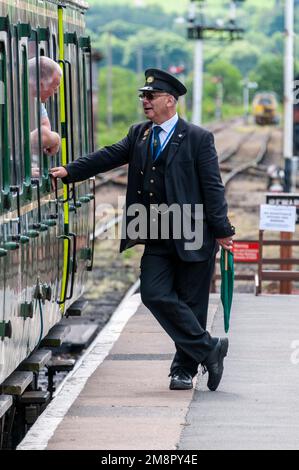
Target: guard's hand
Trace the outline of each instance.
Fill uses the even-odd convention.
[[[63,167],[62,166],[60,167],[55,167],[50,170],[51,175],[55,178],[63,178],[67,176],[68,174],[67,170]]]
[[[217,239],[217,241],[221,247],[225,249],[226,250],[232,251],[233,247],[233,241],[232,237],[229,237],[225,238]]]

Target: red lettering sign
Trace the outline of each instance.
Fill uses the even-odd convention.
[[[234,242],[233,249],[234,256],[234,260],[238,262],[251,263],[253,263],[258,262],[259,258],[259,243],[255,242]]]

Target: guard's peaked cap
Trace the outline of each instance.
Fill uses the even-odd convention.
[[[145,75],[146,81],[145,85],[138,91],[159,91],[166,92],[172,95],[177,99],[181,96],[187,93],[187,89],[177,78],[165,71],[159,69],[152,68],[145,70]]]

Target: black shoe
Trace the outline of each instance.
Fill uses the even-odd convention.
[[[192,376],[187,372],[182,369],[177,369],[174,373],[170,374],[171,376],[170,387],[169,385],[170,390],[185,390],[192,389],[193,387]]]
[[[224,370],[223,364],[224,358],[227,354],[229,343],[228,338],[219,338],[217,343],[213,350],[210,353],[207,358],[203,363],[204,368],[208,371],[209,375],[208,384],[207,382],[208,387],[211,391],[215,391],[218,387],[220,383],[223,373],[223,368]]]

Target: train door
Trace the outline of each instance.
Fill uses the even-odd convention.
[[[68,31],[64,34],[65,42],[65,58],[64,62],[66,74],[66,101],[68,141],[69,157],[69,162],[88,152],[90,148],[86,145],[84,123],[84,85],[82,65],[82,57],[80,51],[77,33]],[[86,211],[87,205],[86,186],[86,182],[76,184],[72,184],[71,192],[72,196],[69,206],[69,225],[71,235],[76,237],[76,256],[75,260],[76,266],[76,281],[73,287],[73,298],[76,299],[82,294],[84,278],[83,277],[86,270],[86,260],[88,255],[87,251],[88,247],[86,237],[86,221],[88,218]]]
[[[19,23],[13,26],[13,52],[14,62],[13,66],[14,86],[14,120],[16,137],[15,142],[16,151],[13,153],[11,179],[13,183],[12,189],[16,194],[18,209],[18,234],[13,237],[19,243],[20,291],[19,296],[18,315],[23,323],[22,351],[22,358],[26,357],[34,347],[41,331],[43,322],[36,304],[36,291],[38,276],[38,253],[39,249],[38,242],[42,226],[39,224],[40,214],[39,156],[36,150],[40,147],[39,140],[39,121],[36,115],[37,97],[36,99],[38,58],[36,54],[36,49],[37,38],[29,23]]]
[[[93,121],[92,98],[92,68],[90,37],[81,37],[79,40],[81,69],[82,93],[82,135],[84,153],[90,153],[94,151],[94,138]],[[80,195],[79,200],[85,205],[84,214],[84,218],[82,218],[82,248],[79,256],[84,260],[85,268],[82,272],[81,283],[85,284],[85,271],[92,268],[93,250],[93,243],[89,238],[94,229],[95,219],[95,194],[94,177],[80,186]]]
[[[62,275],[64,267],[64,242],[63,238],[64,232],[64,223],[63,202],[60,201],[63,199],[63,184],[59,178],[53,187],[54,181],[51,182],[51,188],[54,188],[55,192],[50,201],[50,218],[56,222],[56,240],[52,239],[51,248],[53,255],[53,271],[55,281],[53,287],[53,297],[55,301],[54,307],[57,308],[57,302],[60,302],[62,290]],[[48,113],[52,129],[60,135],[62,135],[62,131],[60,115],[60,93],[56,92],[49,100],[49,104]],[[58,62],[59,53],[58,48],[58,35],[55,22],[51,28],[51,56],[54,61]],[[62,151],[61,150],[55,155],[48,158],[49,164],[49,168],[60,166],[62,163]]]
[[[31,31],[29,24],[19,23],[13,26],[14,34],[14,85],[14,91],[15,101],[14,108],[15,116],[20,116],[16,121],[16,148],[15,157],[13,161],[13,181],[15,188],[19,191],[20,209],[20,232],[18,238],[21,253],[20,260],[20,288],[19,315],[24,323],[23,338],[23,342],[25,349],[24,356],[26,356],[29,349],[29,337],[32,330],[33,314],[33,271],[35,267],[33,259],[34,245],[32,242],[32,236],[35,232],[30,230],[30,211],[28,211],[28,205],[31,201],[31,179],[30,156],[29,104],[29,87],[28,64],[28,38],[30,37]]]
[[[74,197],[74,191],[67,185],[63,185],[62,192],[62,197],[58,199],[62,202],[63,211],[60,211],[63,221],[64,233],[60,236],[64,243],[63,260],[63,268],[61,272],[61,291],[59,303],[61,313],[63,314],[68,303],[72,298],[75,279],[76,267],[76,244],[77,240],[76,233],[70,231],[70,206]],[[61,67],[63,74],[63,79],[59,89],[59,93],[61,136],[61,164],[64,165],[70,161],[70,153],[72,149],[69,133],[70,124],[69,117],[70,110],[69,95],[69,83],[70,71],[68,65],[65,60],[65,47],[64,24],[64,8],[58,5],[58,42],[59,48],[58,61]]]
[[[58,221],[58,216],[57,197],[53,181],[51,181],[49,173],[49,168],[59,163],[59,152],[55,155],[49,156],[42,147],[42,174],[40,180],[40,192],[41,204],[40,211],[41,223],[44,228],[41,234],[38,256],[39,268],[39,278],[44,292],[43,299],[43,312],[47,322],[44,326],[48,329],[55,322],[55,318],[57,311],[57,306],[56,301],[57,297],[56,284],[58,275],[57,264],[61,263],[62,252],[61,254],[62,244],[57,237],[59,232]],[[50,67],[48,73],[54,74],[51,76],[46,76],[44,72],[48,69],[45,65],[41,66],[43,58],[53,58],[54,52],[56,57],[57,53],[56,34],[51,31],[49,27],[44,28],[38,27],[38,41],[40,61],[40,82],[49,80],[51,84],[56,72]],[[48,97],[42,104],[43,115],[49,124],[52,131],[60,132],[57,113],[57,94]],[[41,121],[43,137],[43,130],[44,122]]]
[[[75,45],[77,38],[76,33],[64,32],[64,58],[63,63],[65,78],[65,94],[66,116],[67,140],[67,162],[73,162],[79,151],[79,138],[77,130],[78,114],[76,103],[77,92],[76,85],[76,66]],[[77,294],[76,290],[78,274],[78,270],[80,266],[77,256],[78,247],[80,243],[80,232],[79,228],[80,210],[80,204],[77,199],[77,188],[74,182],[69,188],[69,234],[72,239],[72,243],[73,247],[70,259],[71,277],[67,296],[70,303],[76,298]],[[69,27],[66,23],[65,28]]]

